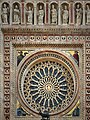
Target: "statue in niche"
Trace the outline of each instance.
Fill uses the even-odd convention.
[[[76,25],[81,25],[82,17],[82,7],[81,9],[80,4],[77,4],[76,9]]]
[[[57,24],[57,10],[56,10],[54,5],[52,5],[51,14],[51,23],[53,24]]]
[[[9,20],[9,6],[8,8],[7,4],[4,3],[3,5],[2,12],[2,22],[6,24],[8,24]]]
[[[86,20],[87,18],[86,24],[90,24],[90,9],[89,5],[86,5]]]
[[[33,11],[31,7],[31,6],[28,7],[27,16],[27,23],[28,23],[32,25],[33,23]]]
[[[20,22],[20,11],[18,5],[15,5],[14,12],[14,22],[19,24]]]
[[[38,11],[38,25],[43,25],[44,23],[44,11],[42,5],[40,5],[40,9]]]
[[[61,11],[63,12],[62,17],[63,21],[62,19],[63,22],[63,25],[67,25],[69,20],[69,13],[67,5],[65,5],[63,10]]]

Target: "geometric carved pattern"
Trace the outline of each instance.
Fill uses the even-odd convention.
[[[67,103],[68,104],[69,104],[71,99],[72,99],[74,92],[74,82],[72,77],[70,73],[65,66],[62,65],[50,60],[46,60],[48,61],[43,61],[32,66],[28,72],[25,78],[24,85],[24,87],[23,92],[26,100],[29,104],[30,105],[34,99],[36,103],[38,106],[40,110],[40,107],[42,111],[49,108],[50,113],[52,110],[53,112],[53,114],[56,110],[58,105],[58,109],[65,109]],[[30,103],[30,98],[32,95],[32,99]],[[37,80],[40,80],[38,81],[39,85],[37,85]],[[31,89],[31,92],[29,93],[28,90]],[[31,74],[31,76],[30,77],[26,77],[29,76],[29,75]],[[28,94],[32,94],[29,97]],[[45,104],[45,109],[43,105],[43,104]],[[35,95],[39,93],[39,95]],[[29,85],[27,84],[30,83]],[[61,69],[62,67],[62,71]],[[66,75],[64,75],[65,73]],[[67,77],[65,76],[67,75]],[[37,67],[38,66],[40,67]],[[51,100],[48,100],[49,99]]]
[[[90,120],[90,36],[87,36],[86,39],[86,120]]]
[[[23,65],[21,65],[20,70],[17,77],[18,82],[18,86],[19,100],[21,101],[22,98],[22,101],[24,101],[20,103],[25,107],[26,106],[27,111],[30,112],[29,110],[30,108],[33,112],[38,113],[41,108],[41,111],[49,110],[49,112],[51,115],[60,114],[64,114],[71,110],[73,106],[77,102],[78,98],[78,75],[75,68],[73,67],[73,63],[72,63],[65,57],[64,59],[64,55],[60,53],[57,53],[53,51],[41,51],[43,52],[38,52],[32,56],[29,56],[29,57]],[[24,102],[25,104],[25,105],[23,104]]]
[[[86,37],[82,36],[71,36],[73,35],[69,36],[67,35],[61,36],[57,35],[59,36],[52,36],[46,35],[48,36],[44,35],[46,36],[41,35],[37,36],[38,35],[31,36],[33,35],[29,36],[20,36],[22,35],[19,36],[15,37],[17,36],[13,37],[11,35],[11,41],[16,44],[20,43],[23,44],[27,42],[33,43],[31,42],[36,43],[43,43],[47,42],[45,43],[58,44],[56,43],[60,44],[62,41],[62,43],[66,42],[64,43],[69,42],[67,43],[72,42],[73,43],[82,42],[86,40],[87,36]],[[87,42],[86,46],[89,48],[89,46]],[[7,50],[6,52],[8,52]],[[89,50],[88,51],[89,53]]]
[[[10,120],[10,36],[4,36],[4,119],[6,120]]]

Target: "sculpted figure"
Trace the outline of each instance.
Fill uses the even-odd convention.
[[[86,5],[86,17],[87,19],[86,24],[90,24],[90,9],[89,5]]]
[[[54,5],[52,5],[51,14],[51,23],[53,24],[57,24],[57,10],[56,10]]]
[[[19,9],[17,5],[15,5],[14,12],[14,22],[16,23],[20,23],[20,13]]]
[[[27,12],[27,22],[30,24],[34,23],[33,22],[33,11],[30,5]]]
[[[68,24],[69,14],[68,7],[65,5],[63,12],[63,24],[67,25]]]
[[[44,23],[44,11],[42,5],[40,5],[40,8],[38,12],[38,25],[43,25]]]
[[[8,9],[7,4],[4,3],[2,10],[2,21],[3,23],[7,23],[8,25],[8,16],[9,12],[8,14],[9,10],[9,7]]]
[[[81,25],[82,15],[82,9],[81,9],[79,4],[77,4],[76,9],[76,25]]]

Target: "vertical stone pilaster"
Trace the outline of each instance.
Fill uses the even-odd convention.
[[[60,6],[60,2],[59,0],[58,9],[58,25],[61,25],[61,13]]]
[[[73,3],[72,6],[72,10],[73,16],[72,17],[74,26],[76,24],[75,21],[75,3]]]
[[[51,21],[49,20],[51,20],[50,17],[50,3],[48,6],[48,23],[49,25]]]
[[[46,24],[46,15],[47,17],[46,8],[46,4],[44,2],[44,17],[45,15],[44,20],[44,24]]]
[[[46,1],[46,24],[48,24],[48,1]]]
[[[69,15],[69,24],[73,24],[74,17],[72,16],[74,16],[73,11],[74,7],[73,9],[73,2],[71,0],[70,4]]]
[[[37,10],[36,1],[34,4],[34,25],[37,25]]]
[[[85,25],[85,1],[83,1],[83,23],[81,24]]]
[[[10,5],[10,24],[11,26],[13,21],[12,16],[13,12],[12,11],[12,2]]]
[[[24,4],[24,0],[22,0],[21,3],[21,23],[24,24],[25,22],[25,17]]]

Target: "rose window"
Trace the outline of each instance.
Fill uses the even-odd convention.
[[[36,113],[38,114],[40,109],[43,113],[43,111],[48,110],[51,115],[58,114],[58,113],[63,115],[64,114],[71,110],[77,101],[78,99],[78,75],[76,70],[73,66],[73,65],[66,57],[61,54],[55,52],[48,51],[47,53],[43,52],[32,55],[34,56],[29,56],[29,58],[21,64],[19,65],[18,82],[18,88],[19,98],[21,102],[22,105],[26,108],[28,112],[31,110]]]

